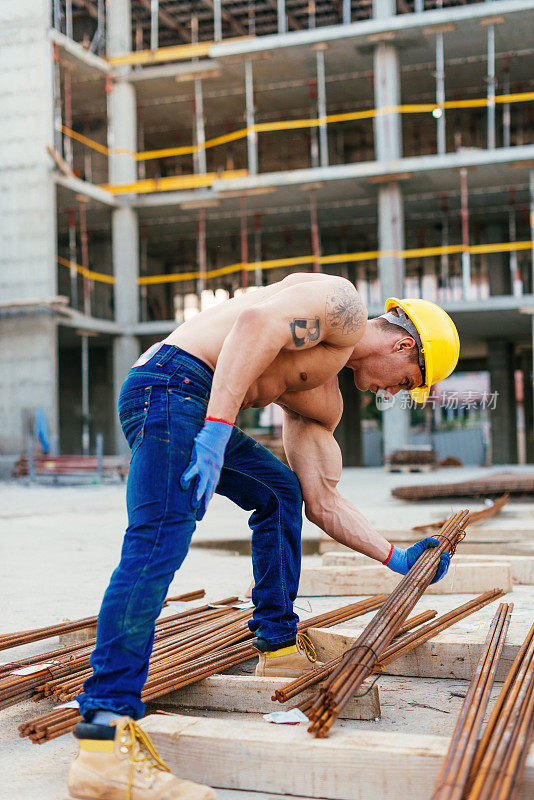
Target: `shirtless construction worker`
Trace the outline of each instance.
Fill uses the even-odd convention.
[[[249,625],[259,654],[258,674],[291,675],[313,666],[296,646],[298,616],[293,611],[300,575],[302,504],[309,519],[334,539],[404,575],[425,549],[438,543],[428,538],[405,550],[390,544],[336,488],[342,471],[342,456],[333,435],[343,410],[337,375],[345,365],[353,370],[356,390],[375,392],[408,390],[416,401],[424,402],[432,384],[450,375],[459,357],[459,338],[452,320],[441,308],[424,300],[386,300],[385,314],[371,321],[354,285],[342,278],[319,274],[293,274],[279,282],[225,302],[180,325],[165,341],[152,346],[132,367],[119,397],[119,417],[132,453],[127,488],[128,524],[119,565],[114,571],[98,617],[97,642],[91,660],[93,672],[78,699],[84,720],[75,730],[81,749],[70,769],[69,787],[72,797],[113,800],[205,800],[215,796],[210,788],[182,780],[170,773],[135,720],[143,715],[141,696],[154,639],[154,627],[173,577],[185,558],[197,520],[201,520],[215,491],[251,513],[254,613]],[[239,409],[264,407],[274,402],[284,409],[283,440],[290,468],[234,425]],[[448,570],[449,556],[444,554],[434,580],[439,580]]]

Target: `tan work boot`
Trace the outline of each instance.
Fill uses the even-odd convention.
[[[314,647],[309,638],[306,634],[298,634],[296,644],[273,651],[259,652],[259,659],[254,675],[261,677],[298,677],[316,667],[322,665],[317,659]]]
[[[106,727],[81,723],[77,728],[76,733],[81,749],[70,767],[68,786],[71,797],[86,800],[216,800],[216,795],[210,787],[183,780],[173,775],[165,763],[161,760],[147,734],[130,717],[120,717],[113,721],[115,728],[115,739],[80,738],[92,729]]]

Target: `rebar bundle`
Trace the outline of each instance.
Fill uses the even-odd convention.
[[[458,717],[445,760],[442,765],[431,800],[462,800],[474,757],[485,712],[487,707],[497,668],[504,644],[513,607],[513,604],[501,603],[494,617]]]
[[[531,475],[523,474],[502,473],[483,478],[451,483],[445,483],[421,484],[392,488],[392,496],[401,499],[410,500],[433,499],[437,497],[486,497],[492,495],[499,495],[506,492],[512,495],[529,494],[534,494],[534,479]]]
[[[478,523],[494,516],[509,502],[510,497],[509,493],[505,493],[501,496],[496,498],[490,506],[478,511],[470,512],[469,519],[469,524]],[[435,531],[439,530],[446,520],[442,521],[412,526],[412,531],[422,534],[431,534]]]
[[[503,589],[494,589],[488,591],[445,614],[435,618],[426,625],[421,624],[424,620],[420,620],[416,629],[409,633],[406,624],[399,629],[396,636],[389,647],[385,650],[373,671],[381,673],[388,664],[409,652],[430,639],[442,631],[482,608],[504,594]],[[326,679],[341,662],[343,655],[332,660],[287,683],[282,689],[277,689],[271,699],[284,703]],[[304,713],[310,704],[308,700],[298,706]],[[422,614],[407,621],[412,623],[411,628]]]
[[[342,710],[355,692],[379,661],[382,654],[435,575],[442,554],[447,551],[453,554],[457,545],[465,535],[462,527],[468,521],[469,511],[463,510],[449,518],[438,534],[439,545],[424,552],[390,595],[387,601],[373,618],[355,643],[343,657],[340,663],[321,685],[307,714],[311,721],[308,730],[319,738],[325,737]]]
[[[526,761],[534,734],[534,626],[533,624],[510,669],[491,714],[475,754],[468,783],[468,790],[464,796],[468,800],[516,800],[518,796]]]
[[[219,609],[220,615],[214,625],[211,617],[208,624],[202,624],[179,633],[175,631],[154,646],[147,679],[142,695],[144,701],[151,700],[234,666],[255,656],[257,652],[248,640],[253,637],[246,624],[246,617],[250,616],[251,610],[238,611]],[[17,684],[15,692],[37,692],[35,699],[50,695],[63,700],[70,700],[82,691],[83,681],[92,673],[88,667],[88,654],[83,653],[82,657],[62,666],[57,675],[50,674],[43,682],[43,672],[36,679],[32,676],[24,676],[28,679]],[[20,736],[29,736],[32,741],[42,743],[72,730],[81,717],[77,709],[65,708],[32,719],[19,727]],[[379,595],[307,619],[298,623],[299,632],[304,632],[309,628],[329,626],[375,610],[387,600],[387,595]]]
[[[70,620],[58,624],[30,630],[26,631],[21,631],[9,634],[0,635],[0,650],[11,649],[26,644],[86,628],[96,625],[97,621],[97,616],[92,616],[72,621]],[[172,597],[167,597],[164,604],[165,607],[169,602],[182,601],[190,601],[202,598],[205,594],[205,590],[201,589]]]

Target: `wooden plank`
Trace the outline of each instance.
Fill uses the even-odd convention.
[[[534,556],[504,555],[489,555],[457,553],[454,558],[455,564],[468,563],[474,564],[489,563],[506,563],[510,565],[514,583],[528,585],[534,584]],[[340,567],[368,565],[373,561],[366,556],[355,552],[339,552],[325,553],[322,558],[322,567]]]
[[[487,634],[487,625],[479,625],[477,629],[466,620],[437,635],[387,666],[384,671],[387,674],[412,677],[470,680],[473,673]],[[354,644],[362,629],[338,627],[332,628],[311,628],[308,632],[317,652],[318,658],[324,662],[341,655]],[[524,626],[511,624],[497,670],[496,681],[503,681],[524,639],[526,632]]]
[[[362,595],[382,593],[390,593],[403,577],[376,563],[370,565],[339,567],[340,566],[309,568],[302,569],[299,585],[299,596],[323,596]],[[475,594],[484,592],[498,586],[508,592],[513,589],[511,565],[503,561],[489,563],[485,561],[457,563],[453,561],[446,576],[426,590],[426,594],[437,594],[464,593]]]
[[[180,711],[185,708],[250,713],[266,713],[290,709],[303,700],[312,693],[303,694],[296,699],[283,704],[270,700],[275,690],[281,688],[288,683],[289,678],[223,675],[214,675],[188,687],[172,692],[156,700],[153,705],[166,710]],[[372,720],[380,717],[380,705],[378,688],[375,684],[367,694],[351,700],[340,716],[345,719]]]
[[[408,797],[412,800],[428,800],[448,745],[448,737],[377,731],[337,727],[327,739],[316,739],[308,734],[305,725],[275,725],[247,718],[240,720],[209,719],[175,715],[152,715],[139,723],[149,735],[162,758],[178,776],[219,788],[275,793],[333,800],[395,800]],[[519,799],[526,800],[534,791],[534,761],[531,750]]]

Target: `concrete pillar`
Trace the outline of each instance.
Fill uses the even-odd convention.
[[[402,192],[398,181],[391,181],[378,187],[378,248],[382,253],[378,262],[378,270],[382,299],[392,296],[402,297],[404,290],[404,260],[399,254],[404,248],[404,222]],[[375,108],[394,107],[400,105],[400,70],[398,54],[395,47],[385,42],[381,42],[376,45],[374,53]],[[384,450],[385,455],[406,446],[409,441],[410,411],[408,406],[402,403],[403,393],[399,393],[392,404],[383,410],[382,415]],[[378,115],[374,121],[375,155],[377,160],[392,161],[402,157],[402,134],[400,113],[396,112]],[[394,3],[387,0],[375,0],[374,6],[375,16],[388,16],[387,11],[394,13]]]
[[[533,370],[533,355],[534,351],[527,351],[522,353],[521,358],[521,367],[523,378],[523,402],[525,433],[525,459],[527,463],[534,463],[534,393]],[[534,340],[534,315],[532,318],[533,338]]]
[[[115,319],[120,325],[128,326],[136,324],[139,317],[139,295],[138,291],[139,263],[139,236],[137,211],[127,206],[123,206],[112,211],[112,249],[113,271],[115,278],[114,291]],[[137,111],[134,85],[120,78],[130,67],[122,67],[118,72],[108,97],[108,134],[110,183],[133,184],[137,177],[136,163],[134,156],[137,149]],[[130,0],[116,0],[108,5],[107,24],[107,56],[122,54],[131,50],[131,13]],[[132,364],[139,354],[139,343],[135,336],[116,336],[113,343],[113,378],[114,400],[118,398],[121,386]],[[115,413],[115,445],[117,452],[126,453],[127,447]],[[114,154],[113,149],[120,149],[120,153]]]
[[[490,373],[491,393],[497,393],[495,403],[492,403],[488,412],[490,425],[492,452],[492,464],[517,463],[517,435],[514,366],[514,344],[500,339],[493,339],[488,341],[488,368]]]
[[[56,189],[51,177],[51,163],[45,147],[54,143],[53,53],[48,34],[51,17],[51,3],[47,0],[31,3],[3,2],[0,14],[0,50],[2,54],[2,80],[0,84],[0,106],[4,123],[0,128],[0,295],[2,301],[50,298],[57,293],[56,228]],[[0,315],[0,420],[0,454],[21,454],[26,448],[23,414],[41,407],[45,413],[52,441],[58,436],[57,325],[54,316],[45,310],[33,313]]]
[[[339,384],[343,399],[344,409],[342,418],[335,432],[335,437],[342,451],[344,466],[361,466],[362,460],[361,413],[361,397],[354,384],[353,370],[343,369],[339,375]]]
[[[512,285],[509,260],[509,254],[504,252],[486,254],[487,261],[488,275],[490,291],[490,295],[507,295],[512,294]],[[486,226],[485,235],[486,243],[498,243],[507,242],[509,234],[506,226],[492,223]]]

